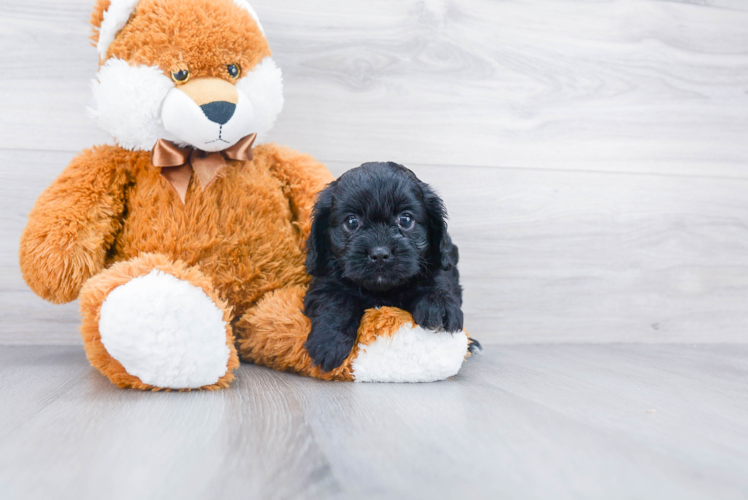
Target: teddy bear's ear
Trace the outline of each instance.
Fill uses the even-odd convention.
[[[104,18],[104,14],[111,4],[111,0],[97,0],[90,18],[90,22],[93,29],[90,38],[92,41],[92,45],[96,46],[99,40],[99,31]]]

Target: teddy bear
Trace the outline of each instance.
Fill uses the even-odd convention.
[[[30,214],[20,245],[20,266],[25,281],[38,296],[57,304],[79,299],[83,342],[89,363],[119,387],[149,390],[219,389],[229,387],[240,360],[326,380],[409,382],[441,380],[456,374],[468,350],[467,333],[452,335],[418,328],[408,313],[391,307],[369,310],[362,319],[355,347],[342,365],[328,372],[316,367],[304,347],[311,323],[303,312],[303,298],[310,279],[305,270],[305,248],[315,196],[333,179],[329,171],[310,156],[263,140],[283,106],[282,73],[274,61],[258,15],[245,0],[97,0],[91,17],[93,43],[99,55],[99,70],[92,84],[94,103],[90,111],[98,125],[113,136],[115,144],[97,146],[78,155],[38,199]]]

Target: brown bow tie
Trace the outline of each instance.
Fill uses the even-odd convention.
[[[190,147],[180,148],[170,141],[159,139],[151,152],[151,161],[154,166],[161,168],[161,174],[174,188],[184,204],[193,169],[204,191],[226,165],[226,159],[245,161],[251,161],[253,157],[252,147],[257,134],[254,133],[245,137],[233,146],[223,151],[210,153]]]

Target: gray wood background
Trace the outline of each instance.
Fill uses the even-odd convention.
[[[748,323],[748,3],[740,0],[647,1],[469,0],[375,0],[348,2],[333,0],[254,0],[278,62],[285,72],[286,107],[270,139],[315,155],[338,174],[366,160],[393,160],[406,164],[441,191],[452,217],[451,232],[461,249],[467,328],[484,343],[746,342]],[[34,296],[23,283],[17,265],[18,238],[34,200],[80,149],[110,140],[84,115],[96,66],[96,50],[88,45],[90,0],[2,0],[0,14],[0,344],[79,343],[77,305],[53,306]]]

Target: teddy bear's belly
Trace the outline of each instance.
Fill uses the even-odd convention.
[[[280,183],[268,173],[238,169],[219,178],[203,192],[193,177],[184,206],[170,191],[170,187],[158,177],[141,181],[129,193],[127,201],[127,215],[109,258],[110,263],[130,259],[142,253],[160,253],[196,266],[211,277],[220,294],[233,306],[236,314],[240,315],[266,292],[285,286],[308,282],[304,266],[303,240],[294,222],[287,198],[283,194]]]

